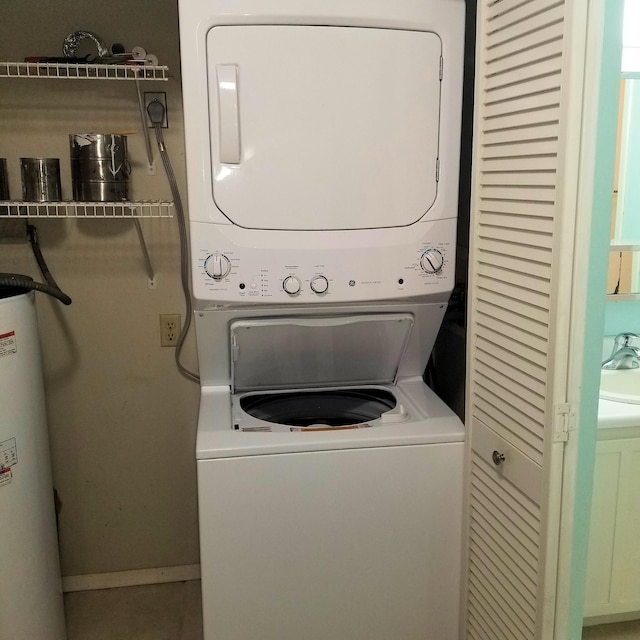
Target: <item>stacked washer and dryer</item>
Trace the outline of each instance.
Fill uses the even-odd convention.
[[[297,0],[179,0],[193,290],[202,391],[197,434],[197,456],[204,630],[206,640],[453,640],[458,637],[464,431],[461,422],[424,383],[422,377],[453,287],[458,183],[464,28],[464,0]]]

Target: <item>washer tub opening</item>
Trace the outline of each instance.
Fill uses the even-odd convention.
[[[346,426],[377,419],[384,413],[396,408],[396,400],[393,394],[383,389],[360,389],[346,390],[331,390],[307,391],[247,395],[240,399],[241,408],[250,415],[263,421],[287,425],[305,427],[316,425],[326,425],[332,427]]]

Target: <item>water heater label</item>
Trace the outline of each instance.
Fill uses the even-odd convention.
[[[12,438],[0,442],[0,471],[3,471],[17,464],[18,461],[17,456],[17,447],[16,438]]]
[[[0,357],[16,354],[17,350],[15,335],[15,331],[11,331],[6,333],[0,334]]]
[[[17,451],[16,438],[10,438],[10,439],[0,442],[0,488],[10,483],[12,479],[12,466],[17,465]]]
[[[0,488],[10,483],[12,479],[12,472],[10,468],[6,468],[8,469],[4,469],[0,470]]]

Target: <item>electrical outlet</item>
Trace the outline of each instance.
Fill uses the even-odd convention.
[[[161,128],[165,129],[168,128],[168,115],[166,93],[164,92],[144,92],[144,103],[146,120],[148,128],[153,128],[153,124],[147,111],[147,107],[151,102],[156,101],[160,102],[164,107],[164,114]]]
[[[160,314],[160,329],[161,347],[175,347],[181,330],[181,316],[178,314]]]

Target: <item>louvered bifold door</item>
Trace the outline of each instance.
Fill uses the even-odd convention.
[[[557,205],[562,101],[564,3],[551,0],[478,0],[478,14],[472,218],[469,301],[469,375],[467,421],[471,439],[468,466],[466,613],[465,637],[471,640],[532,640],[542,637],[542,601],[546,598],[544,568],[546,519],[545,474],[549,461],[553,403],[550,397],[551,354],[553,347],[555,278],[560,209]]]

